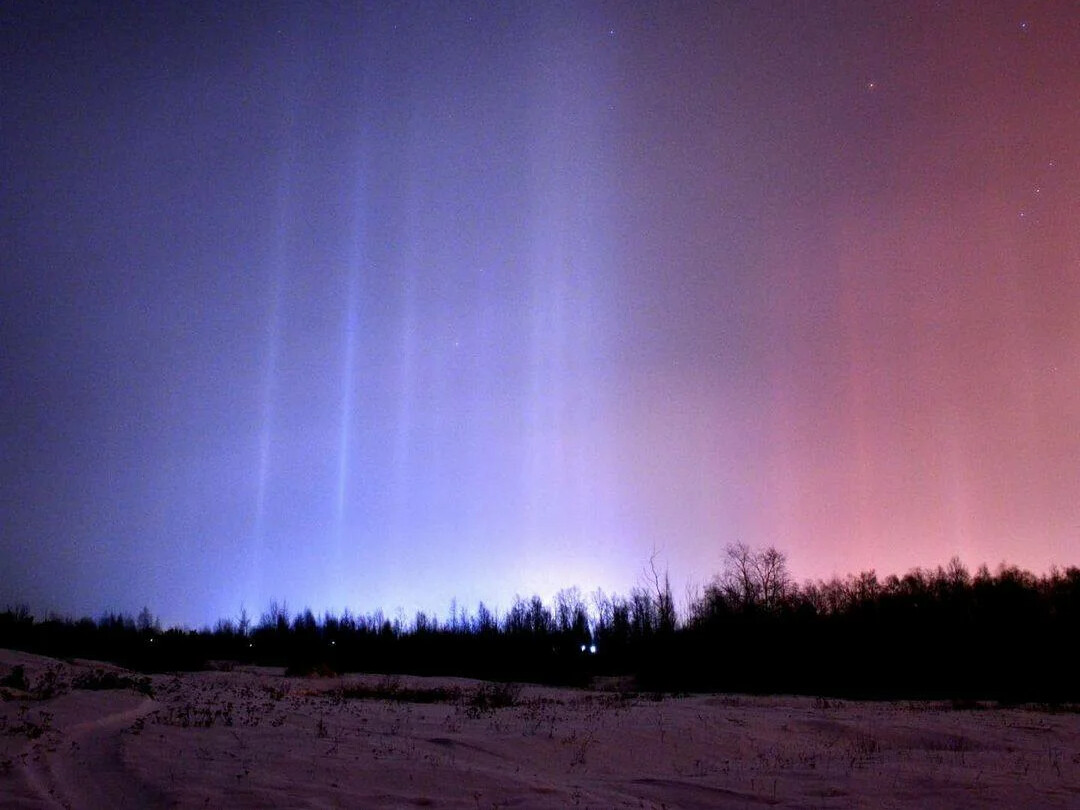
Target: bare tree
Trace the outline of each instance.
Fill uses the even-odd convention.
[[[520,634],[528,632],[529,628],[529,605],[519,596],[515,596],[514,603],[506,614],[503,624],[504,632],[511,634]]]
[[[949,562],[945,572],[945,576],[953,587],[960,588],[971,586],[972,578],[966,567],[958,556],[953,556]]]
[[[272,600],[266,611],[261,615],[259,629],[276,630],[282,632],[289,630],[289,616],[287,603],[283,602],[279,604],[276,600]]]
[[[448,612],[449,615],[446,623],[444,629],[449,632],[454,633],[467,628],[467,623],[460,625],[458,621],[459,617],[457,598],[452,596]]]
[[[743,610],[761,609],[768,611],[776,611],[792,591],[792,581],[786,565],[786,556],[774,547],[758,551],[743,543],[733,543],[725,549],[725,569],[716,585],[731,604]]]
[[[476,617],[474,624],[475,632],[486,634],[490,634],[497,631],[498,627],[498,617],[481,601],[478,606]]]
[[[753,555],[753,565],[759,588],[762,605],[766,610],[773,611],[779,609],[783,602],[790,592],[792,583],[787,568],[785,555],[771,546]]]
[[[588,635],[588,611],[580,590],[576,586],[560,590],[556,595],[556,621],[559,632],[566,633],[572,632],[583,637]]]
[[[148,607],[144,606],[138,615],[136,622],[137,629],[142,633],[160,632],[160,626],[158,620],[152,613]]]
[[[723,573],[720,579],[721,588],[729,602],[745,610],[754,608],[759,600],[759,591],[755,575],[754,552],[745,543],[734,543],[728,545],[725,550],[726,559]]]
[[[604,632],[610,630],[613,624],[614,612],[614,607],[612,599],[607,596],[602,589],[598,588],[591,596],[595,616],[596,620],[595,625],[596,632]]]
[[[654,548],[649,560],[649,568],[646,575],[649,590],[655,604],[656,629],[663,633],[674,631],[677,617],[668,573],[666,568],[662,577],[657,568],[656,562],[660,552]]]
[[[688,578],[684,588],[683,615],[690,621],[698,610],[698,606],[702,604],[705,595],[701,584]]]
[[[626,604],[629,636],[638,640],[651,637],[658,624],[655,603],[651,594],[643,588],[633,588]]]

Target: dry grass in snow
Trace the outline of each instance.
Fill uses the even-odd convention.
[[[148,681],[113,667],[85,662],[68,663],[0,650],[0,794],[4,808],[239,807],[379,808],[384,807],[489,808],[944,807],[1080,807],[1080,714],[1019,708],[958,710],[947,705],[711,696],[664,697],[491,684],[460,679],[368,676],[287,679],[278,671],[255,668],[154,677]]]

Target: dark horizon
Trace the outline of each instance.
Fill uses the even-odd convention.
[[[236,609],[201,623],[169,623],[163,620],[152,604],[146,603],[133,610],[123,610],[107,606],[96,613],[71,614],[49,609],[35,610],[27,602],[16,600],[0,605],[0,609],[10,614],[24,615],[36,621],[95,622],[131,621],[138,623],[149,616],[157,629],[199,633],[213,631],[224,624],[237,626],[243,616],[252,628],[265,622],[268,617],[283,616],[291,623],[312,615],[320,624],[327,618],[337,620],[346,616],[365,621],[381,619],[406,632],[413,632],[418,615],[438,629],[447,629],[453,621],[451,610],[459,617],[477,618],[481,609],[500,624],[515,607],[538,600],[548,609],[567,597],[581,598],[591,621],[595,620],[597,599],[631,601],[637,594],[655,599],[657,587],[666,582],[671,594],[675,623],[682,628],[693,621],[693,605],[706,599],[709,591],[722,585],[730,571],[730,560],[720,569],[676,594],[669,572],[658,556],[644,562],[637,580],[622,588],[609,591],[602,588],[587,589],[575,584],[565,585],[548,594],[515,592],[506,605],[482,600],[469,604],[454,597],[441,609],[430,610],[420,606],[410,612],[400,605],[360,609],[349,604],[337,609],[314,610],[309,604],[295,604],[273,595],[262,605],[239,604]],[[873,569],[835,574],[827,578],[800,579],[788,567],[788,556],[777,547],[757,548],[741,546],[750,553],[774,552],[781,558],[784,581],[790,597],[799,599],[810,593],[828,589],[847,588],[870,578],[881,587],[914,578],[933,580],[960,571],[966,579],[1012,577],[1036,581],[1071,576],[1080,569],[1080,562],[1036,571],[1001,560],[995,567],[984,562],[972,567],[956,556],[935,565],[914,567],[906,571],[883,574]]]
[[[521,598],[501,616],[480,605],[475,612],[464,609],[443,621],[419,611],[411,623],[379,614],[318,615],[273,604],[261,615],[219,621],[212,630],[162,629],[148,609],[136,616],[106,615],[96,620],[35,620],[21,610],[0,612],[0,646],[58,658],[108,661],[146,674],[208,669],[229,672],[242,665],[285,666],[285,677],[337,677],[351,672],[466,677],[489,681],[544,683],[633,693],[698,691],[795,694],[877,700],[944,699],[961,709],[985,708],[979,700],[1003,704],[1034,703],[1066,710],[1080,698],[1071,652],[1080,624],[1080,568],[1074,567],[1041,578],[1015,568],[970,573],[955,559],[945,568],[881,580],[866,572],[826,583],[795,585],[786,571],[786,558],[775,550],[729,546],[725,571],[679,615],[669,581],[654,569],[650,583],[623,596],[598,597],[592,605],[577,589],[562,590],[553,602]],[[350,697],[409,702],[452,702],[461,696],[456,688],[404,689],[388,680],[382,688],[359,687]],[[112,674],[109,686],[85,688],[150,688],[149,680]],[[0,685],[30,691],[21,668],[1,678]],[[1027,654],[1016,656],[1015,644],[1022,639]]]

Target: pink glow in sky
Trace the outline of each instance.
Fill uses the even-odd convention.
[[[514,597],[572,585],[627,592],[655,547],[680,587],[711,578],[729,542],[781,547],[799,580],[872,569],[883,575],[960,557],[970,565],[1006,561],[1036,570],[1077,562],[1080,518],[1080,11],[1072,3],[859,2],[826,3],[329,5],[202,4],[162,7],[18,4],[0,12],[2,205],[0,601],[74,614],[152,607],[167,622],[203,623],[282,599],[294,608],[445,612],[451,599],[506,608]]]

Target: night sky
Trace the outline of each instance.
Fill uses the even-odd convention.
[[[76,615],[150,607],[164,622],[198,625],[283,600],[292,608],[446,612],[451,600],[506,609],[514,598],[575,585],[626,593],[656,548],[678,592],[719,572],[728,542],[782,548],[798,581],[874,568],[882,576],[959,557],[969,564],[1011,562],[1037,571],[1080,562],[1080,10],[1077,2],[852,2],[576,3],[4,3],[0,22],[0,603]]]

